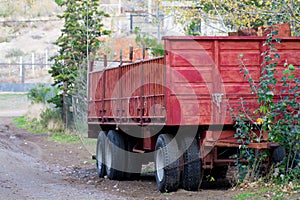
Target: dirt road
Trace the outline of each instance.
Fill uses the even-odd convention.
[[[2,94],[0,97],[0,199],[6,199],[10,200],[21,199],[58,199],[71,200],[96,199],[174,199],[231,199],[237,194],[219,183],[204,183],[201,191],[197,192],[190,192],[182,190],[167,194],[161,194],[158,190],[153,174],[143,174],[140,180],[134,181],[115,181],[97,178],[95,162],[91,160],[91,155],[83,143],[66,143],[62,144],[50,141],[48,137],[50,133],[40,134],[32,134],[24,130],[17,128],[12,121],[13,116],[20,116],[25,114],[28,109],[29,103],[25,95],[20,95]]]
[[[81,144],[61,144],[52,142],[47,139],[47,134],[32,134],[20,129],[16,128],[12,122],[12,118],[2,117],[0,120],[0,161],[1,165],[0,172],[0,195],[6,199],[184,199],[230,199],[234,196],[234,192],[219,186],[210,185],[206,184],[202,190],[198,192],[191,192],[180,190],[178,192],[167,194],[162,194],[158,192],[154,177],[150,175],[144,175],[139,181],[113,181],[106,179],[101,179],[97,178],[95,165],[90,159],[90,155]]]
[[[54,155],[50,156],[51,152],[50,142],[46,140],[45,136],[39,135],[32,135],[14,127],[9,118],[0,118],[0,161],[1,165],[0,172],[0,191],[1,199],[5,198],[6,199],[124,199],[115,195],[100,191],[91,185],[77,184],[71,184],[67,180],[67,173],[62,172],[63,166],[52,164],[46,160],[48,156],[55,157]],[[48,153],[46,149],[50,150]]]

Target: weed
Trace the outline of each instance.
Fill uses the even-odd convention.
[[[277,68],[280,62],[285,62],[280,60],[280,55],[277,51],[276,47],[282,40],[273,37],[279,32],[272,27],[264,44],[265,50],[262,54],[262,69],[259,81],[254,81],[249,73],[247,68],[242,59],[241,66],[241,70],[249,83],[252,95],[256,95],[258,107],[253,110],[247,107],[247,102],[241,99],[239,110],[239,115],[233,117],[235,122],[236,132],[235,136],[241,144],[240,154],[237,158],[237,164],[240,170],[242,180],[257,181],[263,173],[268,172],[267,167],[268,157],[272,156],[279,160],[278,152],[274,153],[266,151],[260,151],[247,148],[246,145],[254,142],[259,143],[263,141],[270,141],[279,143],[284,150],[283,155],[281,160],[276,163],[277,171],[275,179],[278,184],[282,183],[286,184],[292,181],[299,179],[300,170],[299,163],[300,141],[299,108],[300,104],[298,103],[300,94],[299,87],[300,81],[298,76],[300,67],[298,69],[293,65],[285,63],[283,73]],[[249,163],[246,165],[241,163],[238,159],[246,159]],[[240,58],[244,57],[241,54]]]
[[[236,197],[236,200],[244,200],[251,199],[255,199],[255,196],[257,199],[257,196],[252,192],[254,191],[246,191],[248,192],[244,192],[240,194],[239,193]]]
[[[33,103],[35,104],[30,104],[28,108],[28,110],[26,114],[27,120],[30,121],[38,121],[38,123],[41,119],[41,116],[40,116],[42,112],[48,108],[48,106],[42,103]]]
[[[80,138],[76,135],[68,132],[56,132],[52,134],[51,133],[50,139],[53,141],[60,143],[73,143],[80,142]]]
[[[51,131],[59,131],[57,132],[63,131],[64,127],[62,121],[61,113],[56,109],[50,108],[49,107],[47,108],[41,112],[40,116],[41,118],[41,122],[40,120],[41,125]]]
[[[259,182],[245,182],[239,186],[239,189],[244,192],[242,192],[236,196],[236,199],[240,200],[247,199],[281,199],[298,199],[300,192],[299,183],[295,182],[291,182],[288,184],[275,184],[271,182],[269,183],[265,183],[261,181],[257,181]]]
[[[42,103],[46,104],[48,100],[52,97],[54,93],[53,89],[48,87],[44,84],[39,84],[32,88],[28,91],[28,99],[31,100],[32,103]]]
[[[50,131],[40,124],[41,123],[36,120],[30,121],[32,120],[28,120],[28,118],[24,116],[21,117],[17,118],[16,117],[13,121],[16,125],[18,128],[25,129],[29,132],[34,133],[39,133],[39,134],[43,133],[47,133]],[[80,142],[80,137],[77,135],[69,131],[65,131],[61,130],[63,131],[57,131],[52,133],[50,137],[50,140],[56,142],[61,143]]]
[[[18,49],[12,49],[4,56],[7,58],[13,57],[17,57],[25,55],[25,54],[22,50]]]
[[[21,117],[17,118],[16,117],[13,121],[16,125],[18,128],[25,129],[30,132],[39,134],[48,132],[47,129],[46,129],[40,125],[40,123],[36,120],[28,120],[28,118],[24,116]]]

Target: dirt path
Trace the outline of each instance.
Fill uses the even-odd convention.
[[[190,192],[182,190],[168,194],[162,194],[158,191],[154,175],[152,174],[143,174],[139,181],[114,181],[97,177],[95,162],[91,160],[91,154],[86,149],[84,143],[73,143],[61,144],[49,141],[47,133],[43,134],[33,134],[29,133],[24,130],[16,128],[12,121],[13,117],[24,115],[28,109],[29,103],[25,95],[2,94],[0,97],[0,199],[6,199],[10,200],[21,199],[95,199],[175,199],[231,199],[237,194],[219,183],[204,183],[201,191],[197,192]]]
[[[106,179],[101,179],[97,178],[95,165],[90,159],[90,155],[81,144],[60,144],[49,141],[46,134],[39,135],[27,133],[26,131],[16,128],[11,121],[12,118],[2,117],[0,120],[0,161],[1,165],[0,172],[0,195],[6,199],[232,199],[235,193],[227,189],[223,189],[221,185],[206,184],[202,190],[198,192],[191,192],[180,190],[178,192],[167,194],[162,194],[158,192],[154,177],[153,175],[143,175],[141,179],[137,181],[113,181]]]
[[[66,180],[67,178],[67,174],[62,172],[63,166],[55,165],[48,162],[45,156],[47,149],[51,151],[51,148],[47,146],[51,143],[46,140],[45,136],[37,135],[32,135],[14,127],[12,124],[10,119],[4,118],[0,118],[0,161],[1,165],[0,172],[0,191],[1,199],[5,198],[6,199],[124,199],[115,195],[100,191],[91,185],[77,184],[73,184]]]

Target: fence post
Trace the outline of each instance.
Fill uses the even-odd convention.
[[[9,60],[8,63],[9,72],[8,75],[10,79],[11,76],[11,60]]]
[[[21,55],[20,60],[20,79],[21,83],[24,83],[25,81],[25,69],[23,63],[23,59]]]
[[[35,56],[33,52],[32,55],[32,74],[35,75]]]

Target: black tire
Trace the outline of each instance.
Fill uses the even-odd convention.
[[[101,130],[98,136],[96,150],[96,161],[97,173],[100,178],[103,178],[106,174],[105,157],[105,148],[106,132],[102,131]]]
[[[138,153],[134,153],[133,150],[134,147],[136,143],[136,140],[133,138],[128,136],[127,141],[127,149],[125,157],[127,158],[127,167],[125,175],[125,178],[129,180],[136,180],[140,178],[142,165],[143,161],[142,157],[143,155]]]
[[[106,154],[105,158],[106,170],[108,178],[112,180],[122,180],[124,177],[124,173],[126,165],[125,150],[125,145],[123,136],[117,132],[112,130],[111,129],[108,133],[105,146],[105,154]]]
[[[272,157],[272,159],[274,164],[280,163],[285,157],[285,153],[286,155],[285,149],[281,146],[278,147],[273,150]]]
[[[176,191],[178,188],[180,180],[179,157],[178,147],[176,142],[172,135],[167,134],[163,134],[158,137],[155,148],[155,166],[156,174],[155,172],[156,181],[159,191],[163,193],[165,192],[169,192]]]
[[[202,180],[203,176],[202,163],[201,159],[199,143],[198,143],[197,139],[196,139],[192,137],[183,137],[179,142],[178,140],[179,147],[181,152],[183,152],[183,156],[182,154],[184,164],[183,167],[182,171],[181,184],[182,188],[189,191],[198,191],[200,187]]]

